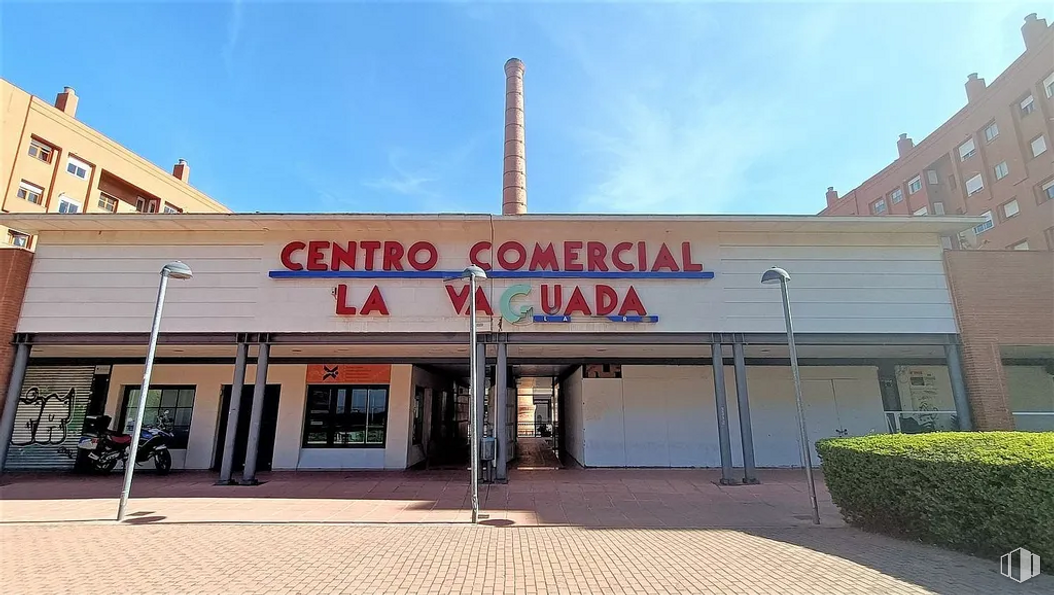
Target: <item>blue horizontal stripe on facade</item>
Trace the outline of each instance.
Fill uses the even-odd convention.
[[[487,277],[498,279],[506,278],[523,279],[551,279],[570,278],[599,279],[711,279],[715,276],[714,271],[680,272],[659,271],[655,272],[571,271],[487,271]],[[273,270],[268,273],[270,278],[364,278],[368,279],[399,278],[457,279],[461,277],[462,271],[367,271],[363,270],[319,271],[309,271]]]

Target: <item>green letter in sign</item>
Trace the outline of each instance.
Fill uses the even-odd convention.
[[[529,295],[531,289],[529,284],[517,284],[508,288],[502,295],[500,302],[500,309],[503,316],[509,322],[514,324],[519,322],[531,314],[533,307],[528,305],[520,305],[518,311],[513,310],[511,302],[514,297]]]

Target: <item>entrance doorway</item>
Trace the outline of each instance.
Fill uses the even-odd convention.
[[[558,456],[559,446],[558,384],[554,376],[529,376],[519,375],[510,391],[510,397],[514,397],[516,402],[516,415],[515,419],[517,440],[516,450],[517,456],[514,466],[519,469],[557,469],[563,466]]]
[[[271,469],[273,456],[278,417],[280,393],[280,385],[265,385],[256,471],[267,471]],[[244,469],[254,389],[254,385],[244,385],[238,415],[238,424],[235,438],[232,471],[240,471]],[[222,464],[229,411],[231,402],[232,385],[223,385],[222,390],[222,398],[216,450],[213,466],[214,471],[219,469]]]

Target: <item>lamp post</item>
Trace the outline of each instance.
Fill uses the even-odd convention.
[[[131,487],[138,449],[139,437],[142,429],[146,399],[149,388],[150,380],[167,284],[168,278],[183,280],[192,278],[192,271],[187,265],[179,261],[174,261],[163,266],[160,272],[161,277],[145,363],[144,374],[140,390],[135,423],[128,457],[125,462],[125,472],[123,488],[120,499],[117,517],[118,522],[124,521],[125,511]]]
[[[763,273],[761,280],[762,285],[780,283],[789,351],[794,383],[796,404],[802,454],[808,485],[814,524],[820,524],[817,500],[811,462],[811,454],[807,431],[802,395],[801,382],[794,337],[788,290],[789,275],[783,268],[773,267]]]
[[[475,297],[477,281],[486,279],[486,275],[483,269],[475,265],[471,265],[462,272],[461,278],[469,280],[470,343],[469,347],[470,359],[470,376],[469,385],[471,405],[470,423],[471,489],[472,523],[477,525],[479,518],[478,486],[480,467],[480,421],[478,417],[478,403],[479,399],[477,381],[477,357],[476,308]]]

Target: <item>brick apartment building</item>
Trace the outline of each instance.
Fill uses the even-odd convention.
[[[1054,28],[1034,13],[1027,16],[1021,29],[1026,51],[989,85],[975,73],[969,75],[966,85],[967,105],[916,145],[905,133],[897,140],[898,159],[845,195],[839,196],[835,188],[827,188],[827,206],[819,215],[842,216],[926,215],[963,214],[984,217],[988,220],[963,237],[969,247],[988,250],[1054,250],[1054,53]],[[946,248],[960,248],[947,240]]]
[[[230,212],[226,207],[189,185],[190,166],[180,159],[170,173],[135,154],[75,118],[79,99],[72,88],[66,86],[52,105],[0,79],[0,184],[4,185],[0,199],[0,214],[45,213],[168,213],[191,212],[203,213]],[[13,352],[10,340],[15,330],[33,257],[34,239],[30,233],[0,225],[0,338],[0,386],[6,386]]]

